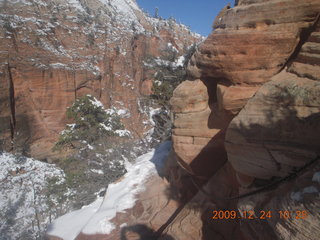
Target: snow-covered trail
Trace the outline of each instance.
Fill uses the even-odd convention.
[[[57,218],[48,228],[47,235],[56,236],[66,240],[71,240],[76,238],[81,232],[85,234],[109,234],[116,226],[110,221],[115,217],[118,212],[125,212],[126,209],[132,208],[135,204],[137,194],[144,190],[144,185],[150,176],[157,174],[157,170],[162,169],[164,160],[167,158],[171,148],[171,142],[165,142],[155,150],[149,152],[137,158],[133,164],[127,163],[126,167],[127,171],[121,181],[109,185],[105,197],[100,197],[93,203],[80,209]]]

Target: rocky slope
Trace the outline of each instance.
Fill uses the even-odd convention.
[[[166,21],[150,17],[139,9],[135,1],[129,0],[110,1],[106,0],[93,0],[47,1],[43,0],[31,1],[26,0],[12,1],[1,0],[0,5],[1,42],[0,47],[0,73],[1,105],[0,109],[1,135],[1,149],[9,151],[13,150],[34,156],[40,159],[52,159],[51,149],[59,134],[67,122],[65,111],[76,98],[85,94],[91,94],[101,101],[107,108],[114,107],[127,111],[131,118],[123,120],[127,128],[138,138],[143,138],[150,128],[149,116],[143,112],[143,96],[150,94],[155,71],[147,67],[153,59],[174,61],[184,54],[189,47],[202,37],[192,33],[184,26],[178,24],[172,19]]]

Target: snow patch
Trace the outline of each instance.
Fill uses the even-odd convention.
[[[320,183],[320,172],[315,172],[317,173],[314,173],[312,180],[312,181]]]
[[[317,188],[313,186],[308,186],[310,187],[307,187],[303,189],[303,193],[318,193],[319,192]]]
[[[310,187],[305,187],[302,191],[294,192],[292,192],[290,196],[292,200],[298,201],[302,201],[303,199],[303,195],[306,194],[319,193],[319,190],[314,186],[308,186]]]
[[[175,65],[177,67],[183,67],[185,62],[185,57],[183,56],[181,56],[176,60]]]
[[[56,216],[55,209],[49,206],[48,205],[48,196],[46,196],[46,191],[49,180],[54,178],[58,181],[54,184],[58,185],[64,183],[65,179],[65,176],[63,171],[54,165],[41,162],[34,159],[21,156],[17,156],[7,153],[2,153],[0,156],[0,180],[1,184],[0,193],[0,239],[22,239],[21,234],[27,231],[31,234],[32,239],[40,239],[39,234],[45,231],[46,227],[50,220],[49,213],[52,217]],[[54,203],[58,202],[53,195],[50,195],[50,200]],[[60,193],[67,197],[72,192]],[[37,228],[33,227],[37,224]]]
[[[131,132],[130,131],[125,129],[126,130],[116,130],[114,131],[116,135],[120,136],[121,137],[126,137],[127,135],[127,137],[131,136]]]
[[[103,175],[104,173],[102,170],[98,169],[91,169],[91,171],[98,174]]]
[[[103,104],[98,100],[94,97],[93,96],[93,100],[89,99],[89,100],[92,104],[94,106],[98,108],[104,108]],[[91,95],[86,95],[89,97],[91,97]]]
[[[301,192],[292,192],[290,196],[291,199],[295,201],[301,201],[303,199],[302,194]]]

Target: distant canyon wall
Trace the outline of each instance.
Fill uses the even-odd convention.
[[[183,55],[188,47],[201,39],[199,35],[193,34],[185,26],[177,24],[174,20],[167,21],[150,17],[140,10],[135,1],[112,1],[108,2],[96,0],[84,1],[0,1],[1,42],[0,47],[0,129],[1,149],[8,151],[16,151],[42,159],[53,157],[51,149],[60,132],[68,121],[66,117],[66,108],[70,106],[76,98],[88,94],[95,96],[107,107],[114,107],[127,110],[130,117],[123,120],[126,126],[136,138],[142,138],[145,132],[150,128],[150,124],[143,124],[150,118],[142,111],[143,97],[150,94],[155,71],[146,68],[144,62],[152,58],[164,58],[171,54],[179,56]]]

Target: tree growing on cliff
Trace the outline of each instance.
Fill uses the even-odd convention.
[[[94,97],[90,95],[86,95],[82,97],[77,99],[72,106],[67,109],[67,117],[74,120],[74,124],[67,124],[66,129],[60,133],[60,137],[58,141],[55,146],[55,149],[58,150],[65,146],[68,146],[74,148],[76,144],[83,143],[87,144],[91,144],[103,137],[111,136],[126,137],[130,136],[130,132],[125,129],[121,121],[120,117],[117,113],[115,109],[104,109],[103,104]]]
[[[159,18],[159,9],[157,6],[155,9],[154,18]]]
[[[182,82],[186,79],[186,68],[189,61],[193,54],[196,50],[196,45],[194,44],[184,49],[185,54],[182,56],[178,56],[177,51],[170,43],[171,47],[168,49],[164,59],[156,59],[150,60],[151,66],[156,70],[155,79],[153,82],[151,98],[157,101],[157,103],[169,109],[169,101],[172,96],[174,89]]]
[[[170,106],[169,101],[173,94],[174,89],[183,81],[186,79],[186,68],[189,61],[196,49],[196,43],[184,49],[185,54],[183,56],[179,56],[179,52],[172,43],[168,43],[168,46],[165,53],[163,54],[164,58],[150,58],[145,59],[144,64],[146,68],[149,68],[155,71],[154,77],[155,79],[152,86],[152,94],[150,95],[150,99],[157,104],[160,109],[157,114],[153,115],[153,120],[155,124],[154,131],[152,137],[158,140],[163,141],[167,139],[171,136],[171,129],[172,125],[170,117]]]
[[[67,117],[73,120],[73,124],[67,124],[65,129],[60,134],[59,140],[55,145],[54,150],[69,149],[67,156],[56,160],[55,163],[64,170],[66,177],[65,185],[77,193],[72,200],[75,207],[78,208],[93,201],[95,197],[94,193],[109,183],[114,181],[123,175],[126,171],[124,166],[125,150],[120,147],[122,142],[126,142],[125,146],[128,146],[128,138],[131,132],[127,131],[121,121],[121,111],[114,108],[105,109],[102,103],[94,97],[90,95],[86,95],[77,99],[67,110]],[[54,190],[50,189],[49,194],[55,194]],[[86,189],[85,193],[82,189]]]

